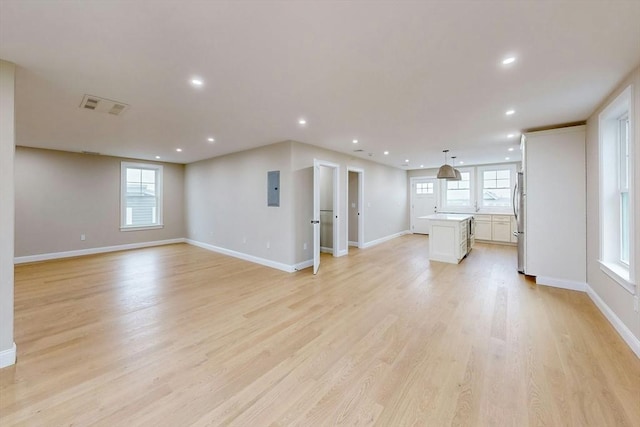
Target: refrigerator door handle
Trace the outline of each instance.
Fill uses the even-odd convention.
[[[512,200],[512,204],[514,215],[517,222],[518,219],[518,215],[516,207],[516,196],[518,188],[518,186],[517,182],[515,183]]]

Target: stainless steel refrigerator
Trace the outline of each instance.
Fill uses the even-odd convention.
[[[518,172],[513,194],[513,208],[517,226],[517,230],[513,232],[514,235],[517,239],[517,267],[519,273],[525,273],[525,210],[526,196],[524,182],[524,176],[523,172]]]

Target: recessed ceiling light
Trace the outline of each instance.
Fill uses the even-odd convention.
[[[505,160],[510,160],[510,157],[505,157]]]
[[[301,125],[305,125],[307,123],[306,119],[302,118],[298,120],[298,123]]]
[[[176,148],[177,153],[178,152],[182,152],[182,149],[180,148]]]
[[[506,57],[502,62],[503,65],[507,65],[512,63],[515,62],[516,58],[514,57]]]
[[[358,142],[357,138],[356,140],[355,138],[352,142],[355,144],[359,143]]]
[[[199,87],[203,85],[203,80],[199,78],[195,78],[191,79],[191,84],[194,86]]]
[[[214,142],[215,141],[214,138],[210,137],[206,139],[209,141],[207,142]]]
[[[155,156],[156,159],[160,159],[162,157],[158,156]]]
[[[515,112],[515,110],[508,110],[504,113],[507,115],[513,115]]]
[[[409,161],[409,159],[406,159],[405,162],[408,163]]]
[[[382,154],[387,155],[389,154],[389,151],[383,151],[385,152]]]
[[[515,134],[508,134],[507,136],[508,138],[512,138],[515,137]]]
[[[460,161],[457,163],[461,164],[464,164],[464,161]]]
[[[421,163],[420,168],[424,168],[424,164],[423,166]]]
[[[509,151],[514,151],[514,148],[513,147],[509,147],[508,150]]]

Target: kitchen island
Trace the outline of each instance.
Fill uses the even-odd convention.
[[[431,260],[457,264],[469,253],[474,242],[471,223],[474,216],[466,214],[434,214],[422,217],[420,219],[428,219],[430,224],[429,228],[430,232],[429,237],[429,259]]]

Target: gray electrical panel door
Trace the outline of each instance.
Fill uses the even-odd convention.
[[[268,171],[268,207],[280,207],[280,171]]]

